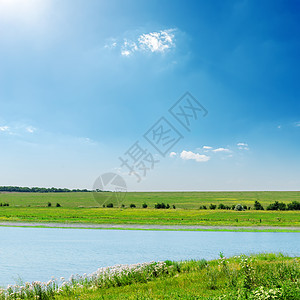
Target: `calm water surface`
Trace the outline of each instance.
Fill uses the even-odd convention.
[[[78,274],[91,273],[100,267],[118,264],[127,264],[161,260],[210,259],[217,258],[222,251],[226,256],[264,252],[282,252],[294,256],[300,256],[300,233],[274,233],[252,232],[211,232],[189,231],[158,231],[71,229],[33,228],[0,227],[0,286],[16,283],[19,277],[24,281],[48,281],[53,275],[57,278],[62,276],[68,279],[71,274]]]

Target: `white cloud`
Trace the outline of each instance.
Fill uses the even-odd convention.
[[[0,126],[0,131],[2,132],[6,132],[10,131],[10,128],[7,126]]]
[[[239,142],[241,143],[237,143],[238,149],[243,150],[249,150],[249,147],[247,143],[243,143]]]
[[[172,158],[174,157],[178,154],[176,152],[172,152],[168,155]]]
[[[194,153],[191,151],[187,151],[183,150],[180,155],[180,157],[184,160],[194,160],[198,162],[205,162],[211,159],[210,158],[210,157],[206,155],[202,155],[198,153]]]
[[[203,146],[203,149],[207,150],[211,150],[213,148],[209,146]]]
[[[175,29],[165,29],[167,30],[162,30],[155,32],[145,33],[138,35],[134,38],[129,39],[125,38],[121,41],[114,38],[110,38],[104,46],[104,48],[111,50],[115,49],[119,49],[122,56],[129,56],[137,52],[149,52],[153,53],[155,52],[160,53],[164,53],[169,49],[175,47]]]
[[[27,126],[25,129],[26,131],[30,133],[34,133],[36,130],[37,129],[31,126]]]
[[[216,153],[219,152],[231,152],[229,149],[225,148],[219,148],[212,150],[212,151]]]
[[[171,33],[175,30],[170,29],[169,30],[165,30],[157,32],[154,32],[146,34],[142,34],[138,39],[139,45],[140,45],[140,49],[147,51],[156,52],[163,52],[170,48],[174,46],[174,33]]]

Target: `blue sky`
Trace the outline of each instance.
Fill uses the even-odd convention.
[[[298,1],[158,1],[34,0],[0,0],[0,170],[0,185],[8,185],[83,188],[91,188],[96,178],[104,172],[117,172],[126,180],[129,190],[300,190],[300,103],[299,99],[300,5]],[[162,116],[168,119],[183,136],[163,157],[142,137]],[[167,111],[187,90],[209,111],[206,117],[198,117],[187,132]],[[158,161],[138,183],[135,174],[128,175],[127,167],[120,168],[120,159],[136,141]]]

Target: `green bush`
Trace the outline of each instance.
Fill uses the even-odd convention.
[[[113,208],[114,204],[113,206],[113,203],[109,203],[105,206],[108,208]]]
[[[213,204],[210,204],[209,209],[214,210],[215,210],[217,206]]]
[[[56,203],[56,207],[60,207],[62,206],[58,203]]]
[[[264,208],[261,204],[260,202],[256,201],[255,201],[254,205],[254,209],[257,210],[264,210]]]
[[[130,204],[130,208],[136,208],[136,205],[134,204]]]
[[[149,206],[145,203],[143,203],[142,206],[142,208],[147,208]]]
[[[244,209],[244,208],[241,204],[237,204],[235,207],[235,210],[238,211],[243,211]]]
[[[275,202],[270,204],[267,208],[267,210],[279,210],[283,211],[286,210],[286,204],[282,202],[278,203],[280,202],[276,201]]]

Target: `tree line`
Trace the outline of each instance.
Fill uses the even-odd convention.
[[[61,188],[57,188],[51,187],[51,188],[29,187],[9,186],[0,186],[0,192],[16,192],[35,193],[57,193],[76,192],[91,192],[90,190],[84,189],[73,189]]]

